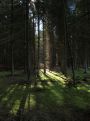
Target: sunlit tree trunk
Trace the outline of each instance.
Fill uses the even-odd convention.
[[[40,21],[39,8],[39,4],[38,6],[38,11],[37,9],[38,19],[38,53],[37,57],[38,55],[37,68],[37,75],[39,75],[40,63]]]
[[[43,19],[43,56],[44,68],[44,74],[46,74],[46,63],[45,59],[46,57],[45,54],[46,56],[45,51],[46,45],[46,41],[45,37],[46,39],[45,34],[45,21]]]
[[[49,30],[48,25],[49,27],[48,19],[46,19],[45,26],[45,57],[46,69],[50,70],[50,41]]]
[[[56,50],[56,45],[57,47],[56,43],[57,39],[55,34],[54,36],[55,32],[55,31],[52,26],[52,24],[49,28],[49,32],[50,42],[50,70],[53,70],[56,66],[57,65],[58,67],[58,60]]]

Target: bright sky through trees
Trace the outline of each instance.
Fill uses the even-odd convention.
[[[76,4],[74,0],[73,1],[69,0],[71,1],[68,1],[68,7],[70,11],[71,12],[75,10],[76,8]]]

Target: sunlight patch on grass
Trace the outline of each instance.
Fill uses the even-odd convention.
[[[78,85],[77,88],[78,90],[82,90],[88,92],[90,92],[90,85],[85,84],[83,85]]]
[[[59,81],[63,86],[65,83],[66,78],[67,79],[65,76],[66,75],[63,75],[60,71],[60,73],[53,71],[46,71],[46,76],[43,71],[44,70],[40,70],[40,76],[41,80],[52,80]]]
[[[62,77],[66,79],[65,75],[64,75],[60,72],[51,71],[49,72],[56,76]]]
[[[4,99],[3,97],[2,102],[6,102],[8,100],[8,96],[4,97]]]
[[[48,80],[43,80],[37,84],[37,88],[38,87],[43,89],[44,88],[49,88],[49,86],[53,86],[53,84]]]
[[[17,85],[13,86],[15,87],[11,86],[13,87],[10,86],[7,90],[4,90],[6,91],[2,93],[4,94],[0,96],[2,97],[1,100],[2,103],[7,101],[9,97],[14,91],[14,89],[15,89]]]
[[[35,99],[35,95],[31,95],[30,98],[30,103],[31,107],[35,107],[36,103]]]
[[[40,71],[39,73],[41,80],[48,80],[48,78]]]
[[[49,81],[48,80],[48,85],[51,86],[53,86],[53,83]]]
[[[42,89],[43,87],[44,86],[40,83],[38,83],[37,86],[38,87]]]
[[[54,80],[58,81],[63,84],[65,84],[65,80],[61,77],[62,75],[61,76],[57,76],[52,73],[48,72],[46,73]]]
[[[15,114],[16,114],[19,109],[20,104],[20,100],[16,100],[14,103],[14,104],[11,110],[10,109],[10,113]]]
[[[68,87],[64,86],[65,81],[66,77],[61,73],[59,73],[52,71],[47,71],[46,75],[43,74],[43,72],[40,72],[40,78],[37,79],[37,83],[35,88],[35,86],[33,83],[31,88],[30,84],[26,84],[22,83],[10,85],[7,83],[4,84],[4,81],[3,82],[1,77],[0,84],[0,105],[2,105],[4,112],[9,112],[16,115],[19,111],[19,110],[23,110],[27,112],[31,109],[33,109],[30,111],[32,111],[38,108],[39,110],[40,108],[42,112],[46,110],[50,110],[50,113],[53,109],[55,112],[55,106],[58,111],[60,110],[65,113],[63,115],[65,116],[66,113],[67,117],[71,111],[75,109],[77,110],[82,109],[88,109],[86,108],[90,107],[90,95],[89,97],[90,90],[90,86],[87,84],[79,84],[75,85],[78,87]],[[18,78],[16,75],[16,79],[18,82]],[[23,79],[23,74],[22,77]],[[2,79],[4,80],[4,78]],[[70,107],[70,111],[69,110]],[[8,83],[8,80],[7,81]]]
[[[36,103],[35,99],[35,95],[32,94],[28,95],[28,96],[26,100],[25,106],[25,110],[31,110],[29,109],[35,107]]]
[[[23,85],[19,86],[17,90],[15,90],[14,94],[15,94],[13,98],[12,96],[13,102],[12,104],[11,102],[11,108],[10,112],[13,114],[15,114],[20,110],[24,109],[25,105],[24,103],[26,102],[26,100],[24,100],[27,94],[28,93],[26,89],[27,89],[27,86],[25,85],[21,86]],[[24,101],[25,101],[25,102],[24,102]]]
[[[9,92],[11,89],[14,90],[12,89],[16,86],[15,85],[11,85],[4,91]]]
[[[52,98],[57,101],[55,102],[59,105],[63,105],[63,97],[62,93],[57,92],[54,88],[54,91],[53,88],[50,92],[54,95]]]

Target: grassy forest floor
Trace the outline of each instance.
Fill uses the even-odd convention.
[[[12,78],[9,76],[10,72],[0,72],[0,121],[90,121],[90,82],[89,78],[88,81],[81,81],[81,83],[78,83],[75,87],[71,86],[66,86],[66,81],[67,79],[62,73],[58,73],[53,71],[49,72],[48,70],[46,75],[43,74],[43,71],[40,71],[40,75],[37,80],[37,84],[35,85],[33,84],[31,85],[25,82],[25,77],[23,73],[18,71],[14,74],[16,75]],[[78,70],[80,71],[76,72],[76,76],[79,80],[83,80],[83,76],[85,76],[82,70]],[[87,75],[88,77],[90,74],[90,70]]]

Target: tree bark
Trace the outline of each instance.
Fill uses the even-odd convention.
[[[43,19],[43,56],[44,68],[44,74],[46,74],[46,61],[45,60],[46,56],[45,51],[46,45],[46,41],[45,37],[46,39],[45,34],[45,21]]]
[[[14,73],[14,52],[13,54],[14,51],[14,47],[13,49],[14,45],[13,34],[13,25],[14,15],[13,11],[14,13],[14,5],[13,0],[11,0],[11,26],[10,35],[11,41],[10,39],[11,43],[11,74],[13,77]]]

